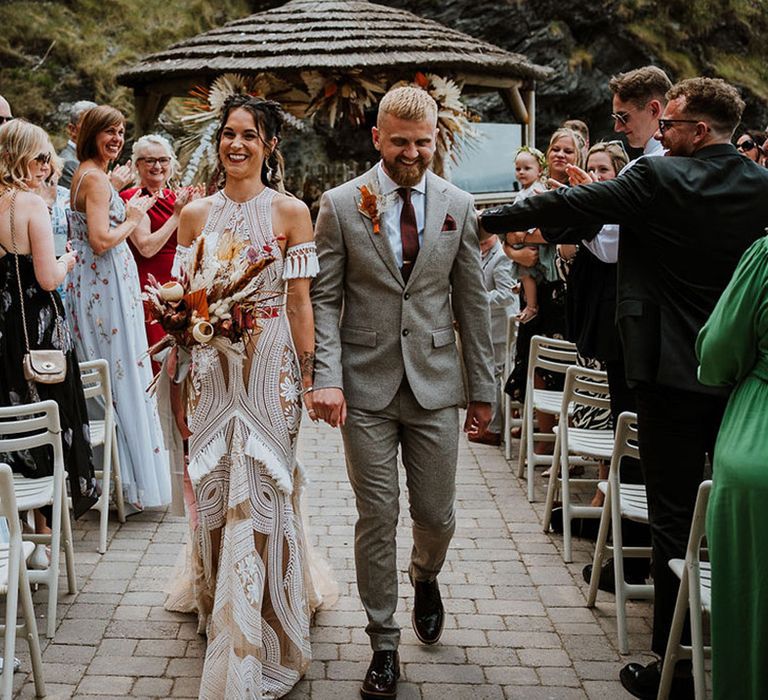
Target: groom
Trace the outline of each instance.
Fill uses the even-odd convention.
[[[437,579],[455,528],[454,502],[460,407],[469,399],[464,431],[486,430],[495,393],[489,311],[483,284],[473,198],[427,170],[436,147],[437,105],[427,92],[412,86],[390,90],[381,101],[372,140],[382,160],[366,174],[323,194],[315,231],[321,270],[312,287],[316,334],[316,372],[311,400],[315,416],[342,430],[349,478],[356,497],[358,516],[354,538],[358,589],[367,614],[373,658],[361,688],[362,698],[395,698],[400,630],[394,618],[399,593],[395,535],[398,521],[398,447],[403,455],[414,540],[408,576],[416,589],[412,623],[417,636],[425,645],[438,642],[443,628],[443,609]],[[458,324],[468,386],[466,398],[453,321]]]

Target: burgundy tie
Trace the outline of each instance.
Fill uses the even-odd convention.
[[[407,282],[414,266],[419,250],[418,230],[415,211],[411,198],[412,188],[402,187],[397,190],[403,200],[403,204],[400,219],[400,223],[403,265],[401,271],[404,281]]]

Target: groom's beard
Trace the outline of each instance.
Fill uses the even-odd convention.
[[[420,157],[415,163],[408,165],[404,164],[398,160],[391,161],[384,161],[385,169],[387,173],[395,183],[402,187],[412,187],[420,182],[431,161],[428,161]]]

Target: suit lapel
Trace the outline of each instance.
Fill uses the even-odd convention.
[[[354,205],[373,246],[390,272],[402,287],[404,282],[386,234],[381,229],[378,234],[373,232],[373,225],[371,220],[359,210],[360,193],[358,187],[368,183],[372,183],[378,191],[379,189],[376,166],[370,170],[364,175],[354,193],[355,200]]]
[[[428,264],[430,256],[439,244],[440,236],[449,206],[449,200],[445,192],[445,188],[441,179],[434,175],[431,171],[427,171],[425,198],[425,221],[422,245],[409,280],[409,285]]]

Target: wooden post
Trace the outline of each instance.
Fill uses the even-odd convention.
[[[146,91],[138,87],[134,92],[135,126],[135,132],[134,137],[137,138],[152,131],[158,117],[169,101],[170,95]]]

